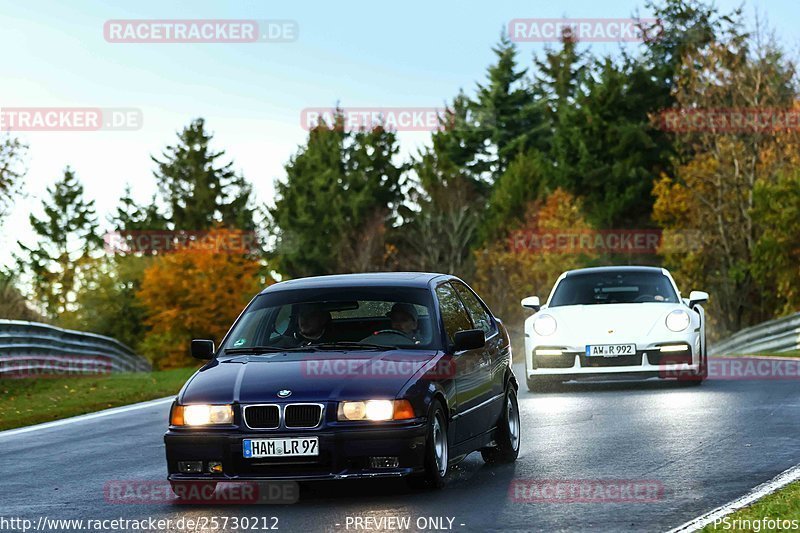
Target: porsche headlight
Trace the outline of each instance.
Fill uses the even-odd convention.
[[[348,401],[340,402],[338,410],[338,420],[343,421],[357,421],[361,420],[374,421],[381,421],[410,419],[415,417],[413,409],[408,400],[369,400],[365,401]]]
[[[195,404],[191,405],[178,405],[174,406],[171,414],[171,424],[177,426],[200,426],[229,424],[233,424],[233,409],[231,405],[216,405]]]
[[[690,325],[690,318],[687,312],[680,310],[675,310],[667,315],[665,323],[668,329],[675,332],[679,332],[684,330]]]
[[[551,335],[555,332],[557,327],[556,320],[550,315],[545,314],[539,316],[534,320],[533,327],[536,333],[541,336],[547,336]]]

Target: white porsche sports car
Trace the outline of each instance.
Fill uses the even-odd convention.
[[[676,377],[698,385],[708,376],[704,310],[700,304],[709,300],[706,292],[692,291],[687,299],[683,299],[670,273],[664,268],[636,266],[617,266],[579,269],[563,273],[556,282],[546,303],[542,306],[537,295],[521,300],[521,305],[536,312],[524,322],[526,379],[529,390],[535,391],[552,382],[561,382],[588,376],[613,378],[622,375],[645,377]]]

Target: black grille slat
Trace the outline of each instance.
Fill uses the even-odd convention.
[[[248,406],[245,410],[245,420],[247,425],[252,428],[261,429],[276,429],[279,425],[279,409],[277,405],[257,405],[255,406]]]
[[[315,427],[319,424],[321,415],[321,406],[308,404],[310,405],[287,405],[285,409],[285,426],[288,428],[311,428]]]

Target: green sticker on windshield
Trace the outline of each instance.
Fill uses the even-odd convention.
[[[244,345],[247,342],[245,338],[242,338],[235,341],[234,346],[236,347]]]

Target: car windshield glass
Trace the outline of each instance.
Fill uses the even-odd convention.
[[[422,349],[437,346],[439,337],[433,316],[429,290],[394,287],[342,287],[340,288],[283,290],[259,295],[240,318],[222,346],[229,353],[245,353],[249,347],[255,352],[266,353],[280,349],[293,350],[300,348],[351,351],[393,349]]]
[[[573,305],[608,304],[617,303],[644,303],[649,302],[678,303],[678,297],[669,279],[661,273],[655,272],[627,271],[608,271],[569,275],[559,283],[551,299],[550,307]]]

